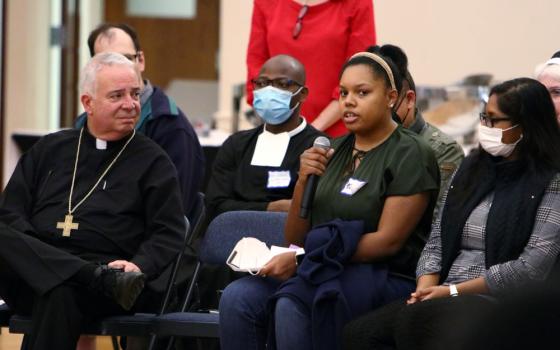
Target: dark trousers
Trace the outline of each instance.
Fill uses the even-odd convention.
[[[479,296],[465,296],[441,298],[416,303],[408,306],[404,300],[397,301],[359,318],[349,323],[344,330],[344,349],[357,350],[361,349],[376,350],[380,349],[384,350],[393,349],[405,350],[410,349],[449,349],[448,344],[453,341],[456,335],[460,335],[471,318],[478,312],[489,306],[493,306],[494,302],[487,298]]]
[[[114,314],[122,314],[127,312],[107,297],[89,291],[85,285],[80,285],[72,281],[71,277],[89,262],[43,242],[35,237],[19,232],[3,224],[0,224],[0,296],[15,313],[32,316],[33,330],[25,339],[22,348],[37,350],[43,349],[74,350],[83,324],[92,318]]]
[[[66,350],[76,350],[76,344],[81,333],[83,325],[98,317],[125,313],[125,311],[109,299],[93,294],[78,286],[64,283],[53,288],[48,292],[33,299],[32,322],[32,332],[24,338],[22,349],[27,350],[57,349]]]

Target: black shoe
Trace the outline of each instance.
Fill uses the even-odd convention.
[[[104,264],[95,269],[95,277],[92,283],[92,288],[99,291],[106,296],[112,299],[124,309],[129,311],[144,288],[146,278],[145,274],[138,272],[124,272],[123,270],[113,269]]]

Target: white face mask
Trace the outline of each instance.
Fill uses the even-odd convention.
[[[523,137],[521,134],[520,137],[515,143],[511,144],[506,144],[502,143],[503,132],[514,128],[520,125],[518,124],[506,129],[495,128],[491,128],[483,125],[479,125],[478,136],[480,144],[484,150],[493,156],[498,156],[507,157],[512,153],[516,146]]]

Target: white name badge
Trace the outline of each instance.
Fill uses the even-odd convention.
[[[367,182],[358,180],[353,178],[350,178],[341,191],[341,194],[351,196],[353,195],[361,189]]]
[[[290,172],[288,171],[269,171],[268,174],[268,179],[267,188],[284,188],[289,187],[291,179]]]

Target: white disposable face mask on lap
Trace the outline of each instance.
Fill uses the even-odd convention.
[[[248,272],[252,274],[257,274],[264,265],[270,260],[271,256],[270,250],[264,242],[252,237],[243,237],[236,245],[226,261],[227,265],[235,271],[244,272]]]
[[[507,129],[493,128],[482,125],[479,125],[478,134],[480,144],[484,150],[493,156],[497,156],[508,157],[512,153],[516,146],[521,140],[524,137],[521,134],[519,138],[515,143],[511,144],[504,144],[502,141],[503,132],[514,128],[520,125],[517,124]]]

